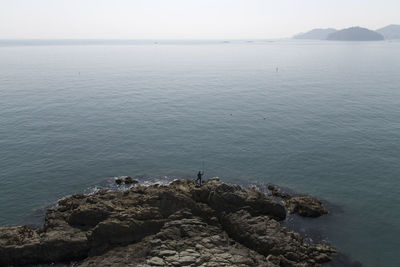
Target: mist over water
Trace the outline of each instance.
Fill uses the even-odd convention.
[[[194,177],[204,162],[206,178],[218,176],[225,181],[244,185],[273,183],[321,198],[334,208],[329,216],[311,221],[327,242],[367,266],[397,266],[400,230],[400,74],[400,42],[371,42],[355,43],[322,41],[232,42],[133,43],[86,45],[38,45],[0,44],[0,225],[26,223],[27,216],[64,196],[82,191],[100,184],[111,177],[122,175],[160,177]]]

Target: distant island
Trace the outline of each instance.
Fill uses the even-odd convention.
[[[381,28],[375,31],[383,35],[385,39],[400,39],[400,25],[396,25],[392,24],[385,27]]]
[[[329,34],[336,32],[337,32],[337,30],[332,28],[329,28],[325,29],[314,29],[305,33],[302,33],[294,36],[295,39],[305,39],[322,40],[326,40]]]
[[[317,28],[307,32],[298,34],[292,37],[295,39],[323,40],[349,41],[379,41],[387,39],[400,39],[400,25],[396,25],[392,24],[374,31],[366,28],[360,27],[352,27],[344,29],[338,30],[331,28],[321,29],[323,28]]]
[[[328,35],[327,40],[348,41],[377,41],[384,40],[384,36],[379,33],[376,32],[365,28],[359,27],[352,27],[350,28],[344,29],[330,34]]]

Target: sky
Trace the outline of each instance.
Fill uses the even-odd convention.
[[[248,38],[261,39],[290,37],[300,32],[304,32],[314,28],[326,28],[331,27],[340,29],[352,26],[359,26],[375,29],[391,24],[400,24],[400,0],[0,0],[0,39],[114,39],[244,39]]]

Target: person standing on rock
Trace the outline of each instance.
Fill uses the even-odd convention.
[[[196,184],[197,182],[200,187],[202,184],[202,177],[204,174],[204,172],[199,171],[197,175]]]

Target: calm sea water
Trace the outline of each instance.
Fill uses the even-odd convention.
[[[49,43],[20,41],[8,42],[2,41],[0,48],[0,225],[27,223],[29,215],[66,195],[84,191],[119,175],[162,177],[193,177],[204,162],[206,177],[218,176],[227,181],[245,185],[273,183],[322,198],[333,208],[330,215],[305,222],[313,225],[328,242],[365,266],[399,266],[400,206],[400,42],[365,42],[361,43],[288,41],[266,42],[179,42]]]

